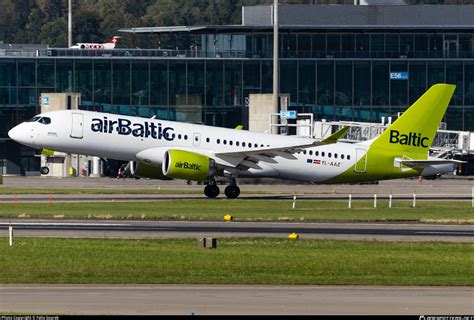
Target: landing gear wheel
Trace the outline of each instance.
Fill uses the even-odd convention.
[[[220,191],[218,186],[214,185],[207,185],[204,190],[205,195],[210,198],[215,198],[219,195]]]
[[[238,197],[240,194],[240,189],[238,186],[234,185],[230,185],[225,188],[225,193],[226,197],[230,199],[234,199]]]
[[[40,173],[43,175],[47,175],[49,172],[49,168],[45,166],[44,166],[40,168]]]

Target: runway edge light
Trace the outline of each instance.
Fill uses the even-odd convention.
[[[292,240],[295,240],[299,238],[299,235],[295,233],[293,233],[289,235],[288,238]]]
[[[224,221],[225,221],[229,222],[234,220],[234,217],[231,215],[228,214],[224,216]]]

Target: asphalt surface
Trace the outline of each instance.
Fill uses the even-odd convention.
[[[210,222],[172,221],[159,221],[83,220],[38,220],[30,219],[26,220],[16,219],[11,220],[1,219],[0,224],[1,235],[8,236],[8,225],[12,223],[15,236],[52,237],[103,238],[171,238],[194,237],[286,237],[292,233],[296,233],[302,238],[391,241],[435,241],[458,242],[474,242],[474,225],[438,224],[404,223],[353,223],[265,222]]]
[[[239,179],[238,182],[242,192],[242,196],[257,196],[256,192],[263,192],[285,196],[297,194],[313,196],[344,196],[350,193],[354,196],[361,196],[372,197],[374,193],[381,195],[393,194],[394,197],[410,196],[414,193],[420,196],[425,195],[433,197],[458,197],[469,198],[473,197],[474,177],[444,177],[434,180],[402,179],[381,181],[377,184],[353,184],[321,185],[278,180],[274,179]],[[193,196],[205,197],[201,194],[205,186],[194,183],[189,184],[182,180],[173,180],[169,181],[142,179],[86,178],[60,178],[38,177],[25,177],[5,176],[3,185],[0,185],[0,195],[2,188],[27,188],[33,190],[37,188],[49,188],[53,189],[60,188],[98,188],[110,190],[117,189],[127,189],[134,190],[139,189],[180,190],[183,194],[187,191],[199,192]],[[220,186],[222,191],[225,186]]]
[[[0,285],[0,313],[57,314],[95,314],[138,315],[142,314],[163,315],[296,315],[339,314],[374,315],[472,315],[474,311],[474,290],[470,287],[376,287],[354,286],[232,286],[170,285],[112,286],[52,285],[48,286],[40,285],[29,286],[21,285]]]

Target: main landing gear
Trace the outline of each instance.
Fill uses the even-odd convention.
[[[230,184],[226,187],[224,192],[227,198],[232,199],[233,199],[237,198],[240,194],[240,189],[236,184],[235,178],[231,178]],[[216,183],[214,179],[210,180],[209,179],[209,183],[204,189],[204,194],[209,198],[215,198],[220,194],[220,190]]]

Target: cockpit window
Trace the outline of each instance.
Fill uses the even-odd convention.
[[[48,117],[43,117],[37,122],[44,124],[49,124],[51,123],[51,119]]]
[[[42,117],[36,116],[30,119],[25,121],[26,122],[36,122],[37,121]]]

